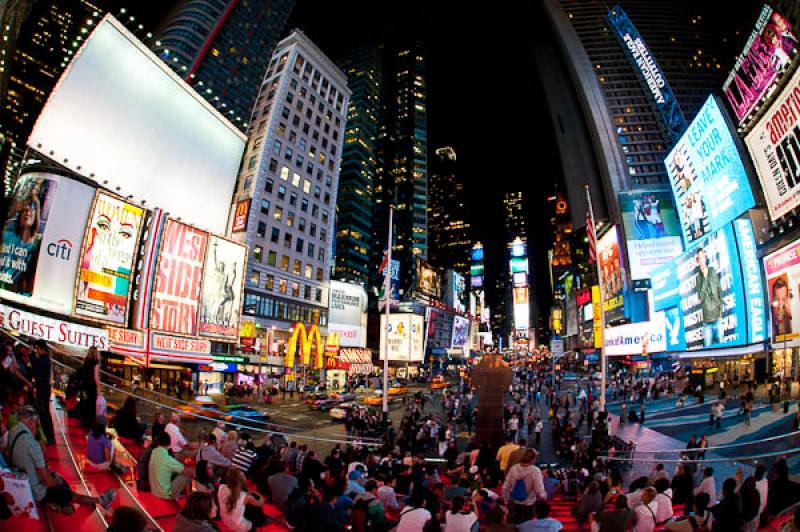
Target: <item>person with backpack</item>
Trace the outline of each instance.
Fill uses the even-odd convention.
[[[658,503],[655,499],[657,493],[655,488],[651,487],[647,487],[642,490],[641,497],[641,502],[634,509],[634,521],[633,532],[653,532],[658,525],[656,516],[658,512]]]
[[[355,498],[351,512],[351,518],[352,532],[362,532],[373,531],[380,532],[388,529],[385,509],[381,500],[377,497],[378,491],[378,486],[375,480],[369,479],[364,486],[364,492],[358,494]]]
[[[539,499],[546,500],[547,496],[544,487],[542,474],[540,469],[534,465],[537,453],[534,449],[528,449],[523,456],[521,461],[510,468],[502,488],[502,494],[509,504],[510,522],[517,523],[516,518],[521,510],[520,506],[531,507]]]
[[[399,521],[393,532],[418,532],[424,529],[427,524],[431,521],[433,517],[430,511],[425,508],[425,493],[423,489],[415,489],[409,497],[408,505],[401,511]]]

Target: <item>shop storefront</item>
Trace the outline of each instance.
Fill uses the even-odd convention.
[[[199,394],[204,395],[222,393],[226,382],[234,383],[237,372],[237,364],[233,363],[219,362],[214,361],[210,364],[202,364],[198,365],[198,372]]]
[[[141,331],[108,327],[109,352],[106,358],[106,366],[130,384],[147,388],[170,395],[190,395],[198,392],[200,384],[198,366],[212,364],[214,360],[211,354],[211,344],[209,340],[174,336],[153,332],[146,333]]]
[[[372,350],[365,348],[341,348],[338,354],[334,357],[330,357],[326,371],[326,385],[332,389],[337,389],[342,388],[349,377],[360,375],[368,376],[374,373],[375,369],[372,362]]]

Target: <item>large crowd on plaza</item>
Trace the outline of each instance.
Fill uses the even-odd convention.
[[[176,503],[175,531],[253,530],[270,525],[296,530],[361,531],[559,531],[565,518],[552,512],[554,503],[571,507],[570,525],[601,532],[667,530],[684,532],[708,530],[753,531],[800,500],[800,486],[790,480],[786,460],[779,460],[769,472],[762,464],[748,477],[740,470],[734,478],[725,478],[718,493],[714,470],[697,462],[697,451],[673,470],[659,463],[649,474],[624,485],[618,462],[603,459],[609,445],[607,420],[590,388],[576,391],[573,398],[552,387],[542,373],[526,368],[518,369],[506,395],[503,419],[506,441],[498,448],[472,437],[478,412],[468,378],[434,398],[420,392],[404,397],[404,416],[397,427],[364,409],[353,409],[344,420],[349,439],[322,456],[309,445],[274,435],[260,440],[260,431],[228,431],[222,422],[212,425],[200,442],[190,442],[181,426],[181,417],[176,411],[158,413],[150,427],[139,421],[136,396],[130,395],[112,417],[100,390],[99,353],[92,349],[67,385],[66,408],[86,427],[87,463],[82,467],[135,475],[138,490]],[[54,512],[73,513],[73,503],[113,509],[114,490],[92,497],[76,493],[47,464],[43,450],[55,442],[51,412],[51,363],[48,345],[38,341],[32,351],[22,345],[4,345],[0,354],[0,378],[2,466],[27,473],[34,500]],[[137,509],[118,505],[113,511],[110,530],[140,532],[148,527],[145,516]],[[625,399],[662,393],[671,385],[666,381],[612,383],[613,393]],[[112,433],[142,450],[133,472],[116,459]],[[538,450],[543,448],[544,419],[549,419],[550,440],[561,467],[536,466]],[[363,434],[382,434],[382,442],[366,445],[352,444]]]

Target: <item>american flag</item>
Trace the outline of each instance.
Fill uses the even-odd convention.
[[[589,246],[589,259],[590,263],[594,263],[597,259],[597,252],[596,235],[593,222],[592,217],[588,211],[586,214],[586,230]]]

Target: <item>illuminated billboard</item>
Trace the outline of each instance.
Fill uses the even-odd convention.
[[[470,330],[470,321],[465,317],[454,315],[453,320],[452,338],[451,343],[451,348],[463,348],[466,346]]]
[[[771,332],[771,339],[774,347],[779,348],[800,346],[800,242],[796,241],[764,257],[764,267],[767,285],[768,305],[770,310]]]
[[[205,232],[169,218],[164,228],[156,270],[155,283],[151,298],[150,329],[188,336],[197,335],[197,320],[205,254],[209,235]]]
[[[530,314],[529,293],[529,289],[526,285],[521,287],[512,287],[514,326],[515,330],[527,330],[530,326]]]
[[[631,279],[648,279],[652,270],[681,254],[683,250],[680,227],[675,210],[672,194],[668,191],[646,190],[624,192],[620,194],[620,204],[626,240]]]
[[[246,137],[113,17],[107,16],[98,23],[79,49],[50,94],[28,140],[29,146],[52,157],[72,170],[112,189],[118,188],[138,201],[146,200],[148,205],[157,205],[175,217],[218,233],[225,233],[234,188]]]
[[[765,3],[755,26],[735,64],[730,74],[723,85],[723,91],[739,124],[743,124],[759,103],[766,98],[788,68],[797,51],[798,41],[788,20]]]
[[[440,278],[438,272],[429,264],[417,256],[415,266],[415,285],[418,292],[424,295],[434,298],[439,298],[441,293]]]
[[[652,278],[654,310],[664,312],[668,350],[693,350],[709,348],[738,346],[765,341],[766,335],[766,308],[756,243],[752,225],[749,219],[738,219],[701,240],[696,247],[654,271]]]
[[[366,291],[362,286],[338,281],[330,280],[329,301],[328,332],[340,334],[340,343],[342,347],[366,347],[367,295]]]
[[[211,234],[205,259],[203,283],[201,294],[198,324],[198,331],[201,336],[211,337],[216,339],[234,341],[238,339],[239,324],[241,315],[243,284],[247,251],[245,246]]]
[[[131,279],[144,213],[142,208],[98,190],[85,233],[78,272],[75,308],[74,312],[76,316],[117,325],[126,323],[131,285]]]
[[[652,320],[648,321],[622,325],[605,329],[605,344],[604,352],[606,356],[642,355],[667,350],[664,316],[660,313],[655,313]]]
[[[716,97],[710,96],[666,159],[665,164],[675,198],[685,243],[689,249],[706,235],[716,231],[750,208],[755,205],[747,174],[732,133],[723,115]]]
[[[390,314],[388,324],[386,315],[381,315],[380,359],[384,359],[384,347],[388,330],[389,361],[398,361],[421,362],[423,358],[424,333],[424,316],[412,314]]]
[[[620,5],[615,5],[609,12],[607,17],[612,29],[624,50],[629,61],[637,73],[641,84],[661,117],[663,125],[667,131],[671,140],[676,141],[686,128],[686,121],[683,115],[665,76],[639,32]]]
[[[625,318],[625,276],[618,230],[618,226],[613,226],[598,241],[597,251],[604,298],[604,311],[606,323]]]
[[[771,218],[777,220],[800,205],[800,97],[800,69],[798,69],[778,96],[774,98],[772,103],[744,139],[751,156],[763,190]]]
[[[0,295],[4,299],[63,314],[72,314],[74,302],[75,279],[79,262],[80,249],[89,212],[93,204],[95,189],[72,179],[47,172],[32,171],[23,174],[17,179],[11,198],[11,203],[3,227],[0,255]]]
[[[453,270],[447,270],[446,275],[446,290],[444,296],[444,302],[455,309],[458,312],[465,312],[467,303],[466,283],[464,276]]]

